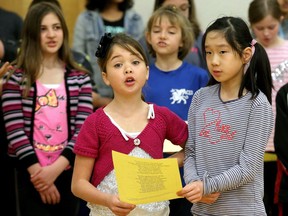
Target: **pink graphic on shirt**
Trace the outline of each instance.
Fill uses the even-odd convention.
[[[203,129],[201,130],[199,135],[208,138],[210,143],[212,144],[216,144],[222,140],[226,139],[227,140],[232,140],[235,135],[238,132],[234,131],[231,132],[231,126],[226,124],[221,124],[221,116],[220,111],[212,109],[213,108],[207,108],[203,114],[205,125]]]
[[[55,90],[54,89],[50,89],[46,94],[42,96],[38,96],[36,100],[36,107],[35,112],[37,112],[40,108],[45,106],[56,107],[58,106],[58,102]]]
[[[41,166],[46,166],[50,165],[56,161],[59,157],[66,146],[68,142],[68,130],[67,113],[66,109],[67,105],[67,96],[65,88],[65,84],[64,80],[60,85],[52,85],[53,87],[52,89],[50,85],[44,85],[37,81],[37,93],[34,122],[34,127],[33,140],[34,148]]]

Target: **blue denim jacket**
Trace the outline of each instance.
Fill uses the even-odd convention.
[[[95,81],[98,92],[101,96],[108,97],[113,97],[113,92],[110,86],[107,86],[103,81],[100,69],[97,63],[97,59],[95,55],[101,36],[103,36],[105,32],[105,28],[103,20],[98,11],[86,10],[79,15],[76,22],[74,30],[73,46],[73,50],[87,54],[89,56],[93,70],[93,80]],[[132,9],[128,9],[130,10],[125,11],[124,20],[124,25],[125,33],[133,37],[134,39],[139,40],[143,34],[144,30],[144,25],[142,17]]]
[[[281,24],[279,30],[279,36],[284,39],[287,40],[288,40],[288,19],[284,19]]]

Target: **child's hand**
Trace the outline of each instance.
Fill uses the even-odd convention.
[[[136,205],[131,204],[120,201],[120,200],[118,195],[113,195],[109,201],[108,206],[108,207],[115,215],[120,216],[125,216],[129,214],[136,206]]]
[[[9,62],[6,62],[1,66],[0,71],[0,78],[2,78],[6,72],[7,72],[10,67],[11,67]]]
[[[201,201],[203,194],[203,182],[201,181],[196,181],[186,185],[182,190],[177,193],[178,196],[182,196],[186,198],[186,199],[192,203],[195,203]]]
[[[48,166],[42,167],[41,168],[38,172],[37,172],[30,176],[31,177],[30,180],[33,184],[35,188],[37,191],[41,191],[45,190],[54,183],[58,175],[55,174],[55,171],[51,165]]]
[[[54,205],[58,203],[60,203],[60,194],[58,190],[54,184],[52,184],[52,185],[45,190],[44,190],[40,192],[39,191],[41,199],[44,204],[47,204]]]

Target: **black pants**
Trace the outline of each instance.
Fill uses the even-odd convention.
[[[10,158],[5,154],[1,154],[0,159],[0,174],[1,172],[0,179],[0,196],[1,200],[0,205],[1,212],[5,212],[7,215],[12,216],[17,216],[17,201],[16,197],[15,172],[16,172],[15,168],[15,164],[14,160]]]
[[[277,207],[278,206],[274,204],[274,191],[276,178],[277,170],[277,165],[276,161],[273,161],[269,162],[264,162],[264,203],[267,215],[268,216],[277,216],[277,211],[278,213]]]
[[[38,192],[30,181],[30,178],[27,171],[19,171],[18,174],[19,199],[21,216],[77,216],[79,209],[79,202],[81,201],[72,194],[71,189],[72,169],[68,169],[70,170],[65,171],[59,176],[55,182],[55,184],[60,194],[61,200],[59,204],[53,205],[43,203],[40,196]]]
[[[178,198],[180,199],[176,199],[170,200],[170,206],[169,204],[170,209],[170,213],[169,216],[192,216],[191,210],[192,206],[192,203],[190,202],[185,198]]]

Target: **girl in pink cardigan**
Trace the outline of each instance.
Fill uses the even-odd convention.
[[[94,216],[103,215],[157,215],[162,216],[169,215],[169,201],[164,201],[160,202],[137,205],[122,202],[119,198],[112,158],[112,150],[113,150],[133,156],[144,158],[153,158],[158,159],[163,157],[163,144],[165,139],[169,139],[172,143],[184,147],[188,136],[187,124],[175,114],[166,108],[146,103],[142,97],[142,89],[146,82],[149,76],[149,71],[148,62],[143,50],[137,41],[126,35],[120,33],[112,37],[108,34],[102,37],[96,55],[102,71],[102,75],[104,82],[112,87],[114,94],[114,98],[107,106],[97,109],[96,112],[89,116],[82,127],[75,145],[74,151],[76,155],[75,164],[72,181],[72,191],[75,195],[88,202],[88,206],[90,209],[90,215]],[[184,153],[181,151],[171,156],[178,158],[179,166],[182,166],[183,162]]]

